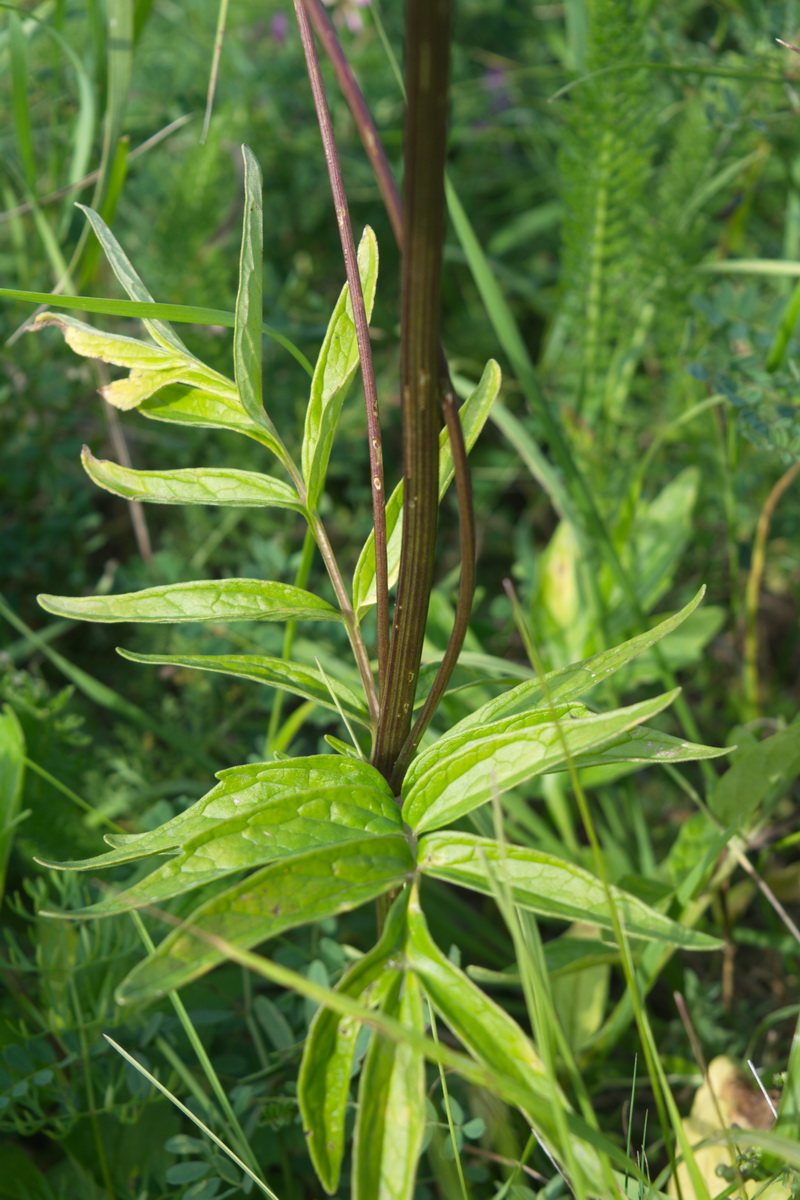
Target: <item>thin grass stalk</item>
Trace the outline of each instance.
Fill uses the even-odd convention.
[[[444,220],[444,187],[452,0],[408,0],[406,15],[407,95],[405,151],[403,249],[401,295],[401,388],[403,421],[404,515],[399,578],[385,690],[382,695],[374,758],[375,765],[388,779],[394,776],[398,756],[409,734],[433,576],[438,512],[438,447],[440,376],[439,328]]]
[[[374,531],[379,692],[383,693],[386,677],[389,650],[389,628],[388,573],[386,541],[385,495],[378,399],[365,305],[361,288],[356,251],[338,153],[313,34],[303,0],[294,0],[296,14],[322,140],[340,235],[355,325],[365,399],[368,438]]]

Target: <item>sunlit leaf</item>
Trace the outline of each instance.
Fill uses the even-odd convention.
[[[701,602],[706,588],[701,588],[693,600],[676,614],[647,631],[611,649],[574,664],[545,674],[542,678],[523,683],[479,708],[451,728],[442,740],[460,736],[466,729],[477,728],[515,714],[529,712],[553,702],[561,703],[579,699],[616,672],[632,659],[656,643],[679,626]]]
[[[347,911],[403,883],[414,871],[414,861],[406,838],[400,834],[382,836],[368,836],[310,852],[293,859],[290,864],[278,861],[264,868],[197,908],[184,925],[168,935],[149,958],[137,966],[123,982],[117,993],[120,1003],[134,1003],[157,997],[200,976],[225,959],[225,951],[214,942],[219,938],[245,950],[296,926]]]
[[[352,1200],[410,1200],[414,1193],[416,1174],[425,1128],[425,1060],[419,1052],[407,1044],[388,1040],[374,1033],[367,1053],[360,1080],[358,1110],[353,1143]],[[425,1018],[418,978],[410,971],[399,972],[382,1005],[384,1011],[421,1035],[425,1030]]]
[[[263,241],[262,182],[260,169],[254,155],[247,146],[242,146],[245,196],[239,279],[234,330],[234,369],[236,382],[243,409],[254,423],[261,425],[266,420],[262,402],[262,273]]]
[[[409,903],[406,962],[418,977],[425,993],[452,1032],[480,1064],[522,1083],[530,1094],[530,1105],[523,1111],[552,1154],[559,1155],[558,1126],[553,1114],[556,1105],[568,1114],[570,1107],[555,1079],[548,1075],[533,1045],[516,1022],[445,956],[432,940],[419,901],[415,888]],[[602,1177],[597,1153],[588,1145],[575,1139],[572,1145],[574,1157],[586,1171],[590,1181],[598,1185]],[[589,1194],[605,1194],[588,1188]]]
[[[560,769],[572,757],[595,751],[661,711],[675,699],[675,691],[607,714],[592,714],[579,706],[559,704],[555,708],[511,715],[479,728],[470,727],[435,743],[412,762],[403,785],[403,817],[417,833],[447,824],[493,797],[538,775]]]
[[[342,1016],[329,1008],[321,1007],[316,1013],[306,1039],[298,1081],[298,1097],[308,1149],[320,1180],[328,1193],[333,1194],[338,1186],[344,1147],[346,1109],[360,1023],[353,1018]],[[402,942],[409,891],[405,889],[394,903],[388,915],[381,938],[377,945],[347,972],[336,991],[370,1006],[380,1004],[391,981],[401,973],[396,964],[396,953]]]
[[[245,435],[263,444],[280,457],[282,453],[279,444],[269,430],[252,422],[243,410],[233,384],[229,384],[227,391],[212,391],[205,387],[195,388],[178,385],[166,386],[141,403],[138,410],[144,417],[174,424],[182,424],[199,427],[228,429]]]
[[[98,486],[127,499],[169,504],[190,504],[281,507],[303,512],[303,508],[295,491],[288,483],[260,473],[227,468],[194,468],[160,471],[142,471],[123,467],[109,461],[96,459],[85,446],[82,455],[83,466],[89,476]]]
[[[492,877],[508,886],[516,903],[545,917],[573,922],[588,920],[607,930],[614,930],[608,899],[603,883],[583,868],[556,856],[528,847],[505,845],[467,833],[449,831],[429,834],[420,840],[418,851],[420,869],[425,873],[486,894],[493,894]],[[712,950],[721,947],[717,940],[673,921],[637,898],[616,888],[610,890],[621,923],[629,936],[660,941],[694,950]]]
[[[39,314],[35,321],[35,329],[53,325],[61,329],[67,343],[74,352],[82,356],[100,360],[110,364],[130,369],[164,371],[188,367],[189,360],[187,355],[172,348],[167,348],[122,335],[105,333],[71,316],[50,312]]]
[[[75,598],[40,595],[37,600],[46,611],[75,619],[99,622],[188,622],[256,620],[341,620],[340,614],[325,601],[304,590],[288,584],[250,579],[224,579],[157,586],[133,593]]]
[[[477,386],[459,410],[466,448],[471,449],[483,428],[500,387],[501,373],[496,362],[490,359]],[[373,531],[362,549],[353,577],[354,606],[359,618],[376,602],[374,536]],[[403,521],[403,482],[395,488],[386,505],[387,552],[389,587],[396,582],[399,566]],[[440,435],[439,464],[439,496],[440,502],[452,481],[454,472],[451,446],[447,430],[443,429]]]
[[[275,687],[303,697],[336,712],[342,711],[348,718],[369,727],[369,714],[363,701],[345,685],[332,678],[330,673],[282,659],[258,655],[157,655],[139,654],[118,649],[118,653],[129,660],[142,663],[177,666],[223,673]]]
[[[334,308],[315,369],[306,413],[302,455],[302,469],[308,492],[309,508],[315,507],[323,488],[335,432],[344,399],[358,367],[359,357],[356,333],[349,293],[349,285],[345,285]],[[366,226],[358,250],[358,265],[367,317],[371,315],[376,288],[378,265],[378,250],[374,232]]]
[[[19,721],[13,709],[8,705],[4,705],[0,717],[0,899],[4,890],[6,868],[15,832],[15,826],[20,809],[25,770],[25,737]]]
[[[67,916],[102,917],[149,905],[157,905],[172,897],[195,889],[231,874],[259,867],[279,859],[291,860],[312,850],[350,841],[359,834],[390,834],[399,831],[400,823],[396,806],[387,804],[384,794],[369,788],[358,788],[348,784],[296,793],[276,799],[253,810],[221,820],[182,843],[181,850],[168,862],[137,883],[84,909],[72,910]],[[67,866],[89,869],[119,861],[124,851]]]

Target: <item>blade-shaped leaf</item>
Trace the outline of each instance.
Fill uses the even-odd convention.
[[[684,741],[647,726],[639,726],[595,751],[573,756],[573,765],[577,768],[596,766],[612,766],[619,763],[646,764],[660,762],[696,761],[718,757],[730,753],[730,748],[711,747]]]
[[[236,304],[234,334],[234,373],[243,409],[254,423],[262,425],[267,421],[262,402],[262,284],[263,230],[261,173],[254,155],[247,146],[243,146],[245,200],[240,262],[239,286]]]
[[[296,492],[288,483],[260,473],[226,468],[195,468],[159,471],[142,471],[123,467],[106,460],[97,460],[85,446],[81,455],[84,468],[95,484],[119,496],[129,499],[169,504],[190,504],[281,507],[303,512],[303,507]]]
[[[308,506],[315,507],[323,488],[335,432],[342,405],[359,363],[358,345],[349,294],[349,286],[345,285],[334,308],[315,369],[306,413],[302,455],[302,473],[308,489]],[[374,233],[368,225],[361,238],[357,258],[367,317],[371,315],[376,288],[378,265],[378,249]]]
[[[478,1062],[523,1084],[531,1095],[531,1103],[524,1113],[538,1134],[560,1158],[558,1144],[558,1125],[553,1116],[553,1108],[557,1105],[567,1113],[570,1107],[555,1080],[548,1076],[535,1049],[518,1024],[445,956],[432,940],[419,903],[418,893],[415,888],[409,903],[406,961],[417,976],[431,1003],[452,1031]],[[591,1180],[601,1181],[602,1175],[596,1153],[591,1147],[576,1140],[573,1145],[575,1156]]]
[[[290,928],[347,911],[403,883],[414,871],[414,860],[404,835],[363,837],[302,855],[287,864],[279,861],[268,866],[194,910],[186,924],[168,935],[150,956],[130,973],[117,992],[119,1003],[134,1003],[153,998],[196,979],[225,959],[224,951],[213,943],[219,938],[246,950]]]
[[[209,373],[200,368],[183,365],[175,368],[153,369],[132,369],[127,377],[116,380],[98,390],[108,404],[124,412],[137,408],[157,393],[171,386],[196,386],[210,391],[224,400],[231,396],[238,407],[238,400],[235,395],[233,385],[222,377],[211,379]]]
[[[204,387],[198,388],[171,385],[163,388],[140,404],[138,411],[147,418],[175,424],[182,424],[206,428],[222,428],[241,433],[266,446],[280,458],[283,451],[278,442],[268,429],[253,423],[242,408],[237,394],[232,386],[225,394],[211,391]]]
[[[360,1081],[358,1113],[354,1132],[352,1194],[353,1200],[412,1200],[425,1126],[425,1061],[422,1055],[407,1044],[388,1040],[374,1033],[367,1053]],[[400,972],[382,1007],[386,1013],[421,1035],[425,1031],[425,1020],[419,982],[411,971]]]
[[[419,842],[418,859],[422,872],[486,894],[493,894],[492,877],[508,885],[515,902],[544,916],[574,922],[588,920],[607,930],[614,930],[607,895],[602,882],[586,870],[557,856],[527,847],[507,845],[466,833],[448,831],[425,835]],[[721,944],[718,940],[677,923],[630,894],[612,886],[611,891],[620,922],[630,936],[696,950],[718,950]]]
[[[88,206],[76,205],[86,215],[110,265],[116,277],[130,298],[136,302],[154,303],[153,298],[136,272],[119,243],[101,216]],[[145,326],[153,337],[164,347],[171,347],[188,357],[189,351],[168,323],[161,320],[144,320]]]
[[[37,329],[51,325],[59,326],[70,349],[82,356],[98,359],[109,364],[131,369],[146,370],[168,370],[187,367],[189,359],[187,355],[173,348],[167,348],[122,335],[105,333],[71,316],[46,311],[37,317],[33,326]],[[192,362],[193,367],[200,365]]]
[[[440,827],[465,814],[491,798],[538,775],[558,770],[573,756],[584,755],[618,738],[671,704],[678,692],[673,692],[606,714],[587,713],[579,706],[560,705],[553,709],[513,715],[478,729],[468,728],[458,735],[442,739],[427,749],[411,764],[403,786],[405,820],[417,833]]]
[[[501,370],[494,360],[489,360],[479,383],[459,410],[466,448],[471,449],[485,424],[501,383]],[[354,608],[359,619],[376,603],[374,531],[369,536],[361,552],[353,577]],[[403,521],[403,482],[395,488],[386,505],[387,549],[388,578],[390,588],[396,582],[399,566]],[[447,430],[443,429],[440,434],[439,463],[439,500],[443,498],[453,478],[454,472],[451,446]]]
[[[25,740],[23,730],[13,709],[8,705],[4,705],[0,717],[0,899],[4,890],[6,868],[13,840],[21,803],[25,769]]]
[[[634,658],[676,629],[696,608],[703,598],[705,588],[701,588],[693,600],[677,613],[648,631],[633,638],[618,646],[566,667],[548,673],[541,678],[520,684],[503,695],[490,701],[453,726],[441,741],[458,736],[467,729],[477,728],[515,714],[529,712],[553,702],[561,703],[578,699],[617,671]]]
[[[175,852],[194,838],[219,827],[220,822],[241,814],[252,812],[272,802],[317,789],[348,785],[355,789],[369,789],[374,793],[370,806],[380,815],[394,818],[400,824],[397,806],[387,783],[375,768],[358,760],[341,758],[334,755],[319,755],[282,762],[248,764],[226,769],[218,773],[219,784],[188,809],[156,829],[138,834],[106,834],[104,840],[116,849],[102,856],[59,864],[65,869],[92,869],[118,865],[152,855]]]
[[[262,620],[276,621],[289,620],[341,620],[340,614],[325,601],[294,585],[250,579],[226,579],[214,581],[201,581],[159,586],[132,593],[104,596],[74,597],[38,596],[38,602],[47,611],[74,619],[101,622],[184,622]]]
[[[358,789],[350,785],[340,785],[282,797],[249,812],[222,820],[183,843],[180,852],[145,878],[130,887],[91,906],[61,914],[70,917],[103,917],[145,906],[159,905],[168,899],[213,882],[228,875],[262,866],[279,859],[290,860],[315,849],[350,841],[360,834],[382,835],[399,832],[400,824],[396,806],[386,812],[385,796],[369,788]],[[100,859],[84,865],[98,867]],[[113,853],[101,857],[106,860],[116,858]]]
[[[320,1007],[315,1015],[306,1039],[298,1080],[298,1097],[308,1149],[319,1178],[328,1193],[333,1194],[338,1186],[345,1139],[345,1115],[356,1048],[356,1040],[360,1024],[353,1018],[342,1016],[329,1008]],[[400,974],[395,955],[402,943],[409,890],[405,889],[391,907],[379,943],[351,968],[335,990],[371,1006],[380,1004],[393,979]]]
[[[332,678],[329,673],[282,659],[256,655],[227,655],[223,656],[191,655],[160,655],[138,654],[117,648],[122,657],[138,663],[178,666],[223,673],[275,687],[303,697],[336,712],[340,710],[350,719],[369,728],[369,714],[363,701],[345,685]]]

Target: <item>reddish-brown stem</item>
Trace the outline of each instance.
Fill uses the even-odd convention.
[[[374,531],[379,691],[384,692],[389,652],[388,575],[386,544],[385,498],[381,435],[377,391],[369,337],[369,328],[360,282],[356,252],[339,158],[313,34],[303,0],[294,0],[295,8],[324,149],[341,241],[357,338],[365,398],[369,452]]]

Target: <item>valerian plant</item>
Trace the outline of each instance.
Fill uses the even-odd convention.
[[[334,189],[348,279],[336,304],[313,371],[303,430],[277,429],[262,384],[262,183],[255,155],[243,147],[245,208],[233,341],[233,379],[222,376],[190,352],[168,322],[147,313],[152,298],[100,215],[84,210],[115,274],[143,318],[147,339],[104,333],[70,316],[46,312],[36,326],[57,325],[75,352],[128,370],[103,390],[106,401],[155,421],[232,430],[259,443],[279,474],[210,467],[138,471],[83,454],[84,467],[94,483],[121,497],[154,503],[271,506],[302,515],[326,568],[336,603],[295,584],[257,579],[215,579],[153,587],[132,594],[39,598],[45,610],[74,619],[108,622],[328,621],[344,626],[361,681],[360,695],[332,670],[268,655],[123,655],[136,662],[195,668],[244,678],[311,700],[360,730],[354,751],[245,764],[218,772],[218,783],[195,805],[150,833],[105,835],[110,850],[92,859],[49,865],[92,872],[158,856],[156,869],[133,885],[69,916],[93,919],[161,905],[202,887],[204,899],[131,972],[117,990],[120,1004],[137,1004],[162,996],[288,930],[385,898],[377,944],[346,973],[313,1021],[304,1050],[298,1094],[311,1157],[325,1190],[337,1190],[345,1147],[345,1120],[360,1020],[375,1026],[360,1075],[351,1178],[355,1200],[411,1197],[425,1130],[425,1058],[443,1054],[425,1034],[430,1007],[448,1026],[483,1081],[521,1109],[539,1140],[582,1195],[608,1194],[608,1174],[596,1147],[603,1141],[578,1117],[524,1029],[447,957],[430,937],[419,882],[428,876],[488,895],[504,893],[518,906],[551,919],[592,921],[604,934],[704,951],[718,943],[563,858],[452,827],[479,807],[543,774],[594,765],[694,761],[723,752],[668,736],[646,724],[676,698],[673,691],[611,712],[596,712],[589,699],[598,685],[678,627],[700,602],[700,595],[669,620],[613,649],[505,690],[432,741],[428,727],[457,663],[467,626],[474,584],[474,527],[466,459],[498,392],[501,374],[493,361],[457,414],[439,335],[451,0],[407,0],[407,109],[403,203],[384,189],[402,249],[401,362],[404,478],[387,500],[383,478],[379,416],[367,327],[377,286],[378,248],[371,228],[353,245],[308,15],[325,43],[330,34],[317,3],[295,3]],[[360,363],[364,383],[375,525],[348,586],[320,510],[337,422]],[[454,633],[435,678],[419,672],[434,570],[438,506],[454,478],[460,509],[462,574]],[[375,608],[377,633],[371,646],[365,619]],[[390,591],[398,588],[390,621]]]

